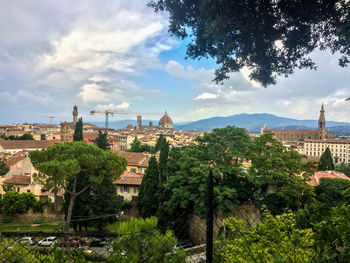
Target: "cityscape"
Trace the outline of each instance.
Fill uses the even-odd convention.
[[[0,262],[41,262],[196,263],[304,262],[315,263],[350,262],[350,51],[350,1],[195,1],[191,0],[177,1],[150,0],[145,2],[104,0],[21,1],[3,2],[4,7],[0,12],[0,152]]]

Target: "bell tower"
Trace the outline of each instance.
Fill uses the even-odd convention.
[[[324,139],[326,138],[326,125],[325,112],[323,102],[322,104],[320,114],[319,120],[318,123],[318,127],[319,139],[323,140]]]
[[[75,105],[73,108],[73,114],[72,112],[73,116],[73,125],[75,125],[77,121],[78,113],[78,107]]]

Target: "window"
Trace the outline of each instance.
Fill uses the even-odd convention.
[[[20,187],[17,187],[17,192],[20,192]]]
[[[138,193],[139,189],[138,190],[139,187],[138,186],[134,186],[134,193]]]
[[[128,192],[129,194],[129,188],[131,188],[127,185],[122,185],[121,188],[121,192]]]
[[[28,193],[30,193],[30,190],[27,190]]]
[[[130,171],[130,172],[135,173],[136,173],[136,169],[135,168],[131,168]]]

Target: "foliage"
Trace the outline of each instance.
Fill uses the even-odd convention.
[[[334,178],[335,179],[327,178],[321,178],[320,180],[320,184],[315,188],[315,192],[317,196],[317,200],[322,203],[325,207],[329,209],[336,206],[341,202],[343,201],[343,196],[342,192],[348,188],[350,187],[350,181],[344,179],[340,179]]]
[[[130,147],[129,152],[141,152],[141,142],[137,139],[139,138],[135,137],[131,145],[131,149]]]
[[[13,184],[3,184],[2,187],[4,192],[15,191],[15,185]]]
[[[318,168],[319,172],[320,171],[334,170],[334,164],[332,156],[329,148],[327,147],[325,151],[321,156],[320,158],[320,162]]]
[[[263,220],[255,226],[236,218],[229,218],[224,221],[224,226],[226,227],[225,236],[218,240],[214,247],[221,248],[216,251],[218,257],[221,258],[221,262],[273,262],[311,262],[315,254],[313,247],[313,232],[310,228],[301,230],[296,227],[296,222],[292,213],[286,213],[275,217],[265,211]]]
[[[113,243],[113,248],[115,257],[123,257],[118,251],[124,251],[125,255],[129,255],[133,260],[137,257],[135,254],[139,255],[139,262],[184,262],[186,257],[185,253],[183,251],[172,255],[165,255],[172,250],[178,241],[172,232],[173,231],[167,230],[164,234],[156,229],[158,222],[157,217],[144,218],[146,219],[141,218],[137,219],[133,218],[114,225],[115,226],[114,230],[118,232],[121,236],[119,240]]]
[[[39,172],[33,176],[35,181],[43,186],[50,191],[54,193],[56,216],[60,219],[58,212],[57,201],[57,191],[63,189],[70,194],[70,201],[66,218],[66,226],[60,225],[61,229],[67,232],[70,224],[75,198],[90,188],[90,186],[100,184],[104,178],[111,178],[111,180],[115,180],[122,174],[126,167],[126,160],[116,155],[110,151],[105,151],[94,145],[90,145],[83,142],[66,142],[68,143],[57,144],[38,151],[32,151],[29,155],[34,166]],[[77,188],[78,178],[83,177],[89,182],[84,188]],[[69,187],[69,182],[73,180],[72,188]]]
[[[159,203],[156,194],[158,191],[159,177],[158,164],[156,159],[153,155],[149,160],[148,168],[147,168],[143,177],[139,191],[139,204],[141,208],[141,213],[142,217],[149,217],[156,214],[159,207]]]
[[[328,216],[322,221],[317,224],[315,228],[316,235],[315,236],[315,242],[317,250],[318,258],[318,262],[348,262],[350,255],[350,188],[346,188],[348,189],[343,192],[344,197],[344,201],[340,203],[337,207],[333,208],[329,216]]]
[[[217,64],[221,66],[216,72],[216,82],[221,81],[228,78],[229,73],[239,71],[245,66],[251,71],[250,78],[259,82],[264,86],[275,83],[276,75],[291,75],[295,68],[305,68],[316,69],[316,66],[309,56],[312,51],[319,48],[323,50],[328,48],[333,52],[338,52],[342,55],[339,60],[339,65],[344,67],[349,64],[350,54],[349,43],[350,5],[349,1],[337,0],[330,2],[326,0],[300,1],[205,1],[186,0],[182,1],[160,0],[153,0],[148,4],[156,10],[169,11],[169,31],[177,37],[190,39],[187,49],[187,56],[194,59],[211,57],[215,58]]]
[[[41,207],[41,202],[36,199],[33,193],[21,193],[21,194],[15,191],[9,191],[3,195],[3,199],[2,199],[0,204],[1,206],[1,212],[8,215],[19,214],[23,214],[27,212],[30,208],[37,209]]]
[[[3,176],[7,174],[10,169],[10,167],[6,165],[3,161],[3,160],[0,159],[0,176]]]
[[[350,163],[346,164],[343,161],[340,165],[336,166],[335,165],[335,169],[336,171],[344,173],[346,176],[350,177]]]
[[[110,146],[108,142],[108,134],[105,130],[105,132],[101,132],[99,129],[97,140],[96,138],[95,144],[100,148],[104,150],[110,149]]]
[[[243,200],[247,197],[247,191],[239,191],[242,196],[238,196],[237,191],[234,186],[239,186],[242,179],[242,184],[248,183],[244,177],[246,173],[240,162],[246,157],[249,151],[250,139],[248,135],[244,129],[235,127],[228,127],[220,129],[215,129],[210,133],[206,134],[201,138],[197,138],[197,145],[193,145],[185,147],[180,150],[173,149],[170,153],[170,157],[168,161],[168,179],[164,185],[167,197],[164,206],[169,214],[175,215],[182,211],[194,212],[203,216],[205,215],[205,206],[204,202],[206,194],[206,185],[209,172],[209,166],[212,166],[214,178],[214,191],[215,197],[214,204],[217,209],[226,212],[233,211],[238,199]],[[250,187],[249,183],[245,186]]]
[[[75,130],[73,136],[73,141],[82,141],[84,140],[83,133],[83,123],[82,118],[79,118],[77,122],[75,124]]]
[[[6,140],[34,140],[33,135],[29,133],[27,133],[20,136],[17,136],[11,135],[7,137],[8,136],[2,135],[1,134],[1,138],[2,138]]]

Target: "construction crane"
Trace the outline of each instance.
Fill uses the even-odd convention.
[[[115,114],[133,115],[159,115],[162,113],[148,112],[142,112],[128,111],[110,110],[92,110],[91,112],[90,110],[90,115],[99,114],[105,114],[105,130],[107,131],[108,129],[109,115],[113,116]]]
[[[50,120],[50,124],[54,123],[53,122],[53,118],[54,120],[55,116],[41,116],[43,117],[51,119]]]

